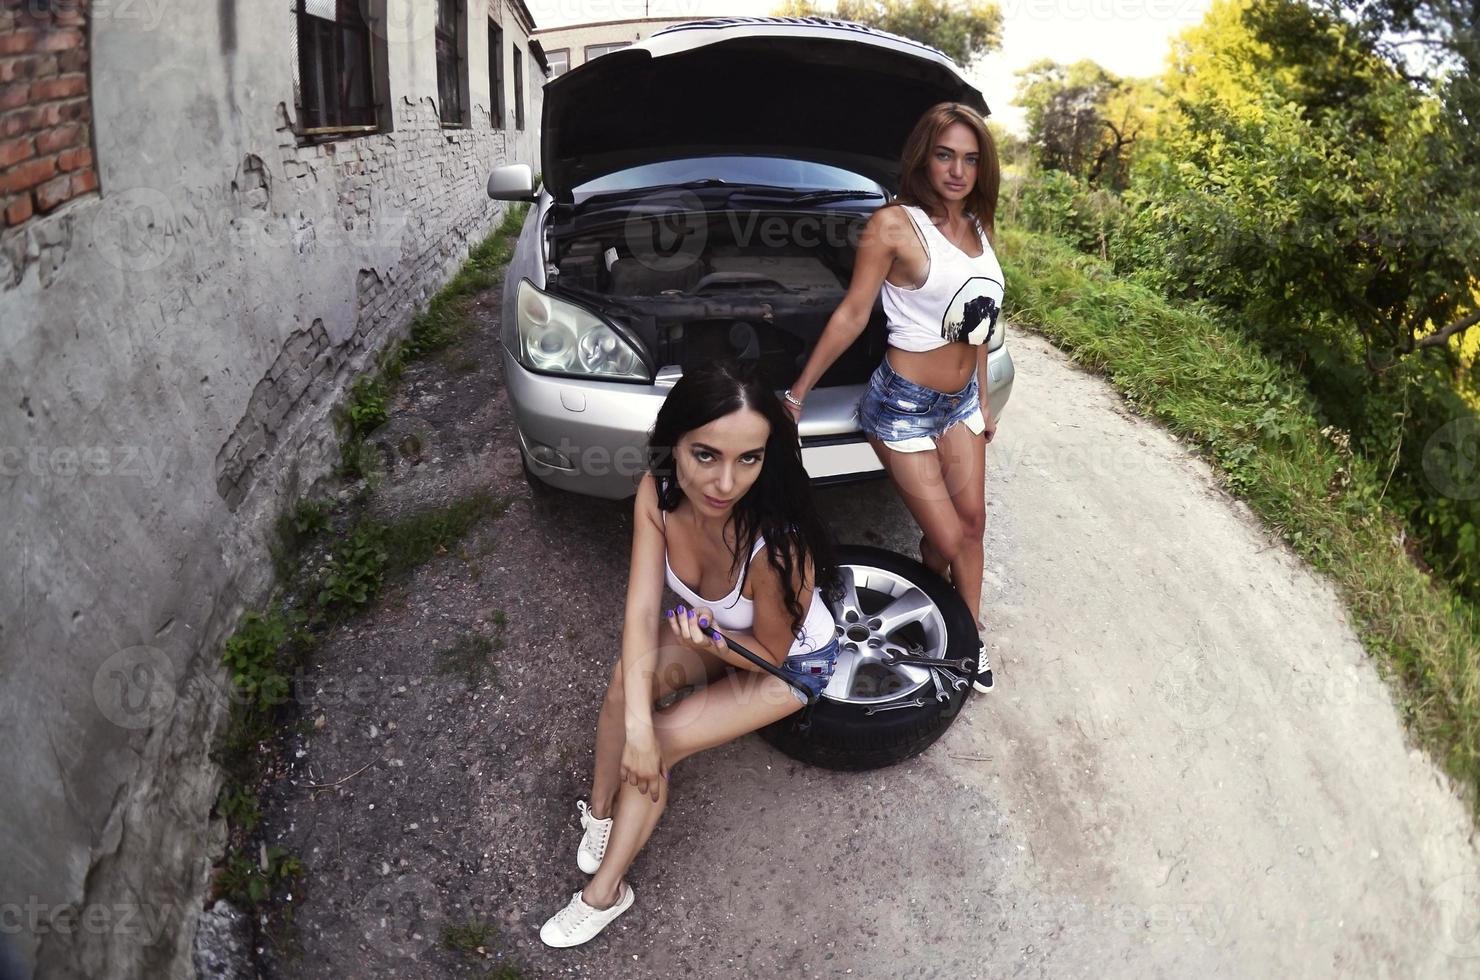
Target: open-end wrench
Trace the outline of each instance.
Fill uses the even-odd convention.
[[[941,703],[945,703],[949,701],[950,696],[942,682],[943,671],[937,670],[931,670],[930,675],[934,688],[937,702]],[[950,676],[949,680],[955,682],[956,678]]]
[[[864,714],[868,716],[888,710],[895,710],[903,708],[917,707],[924,707],[926,703],[925,698],[917,697],[909,700],[881,706],[872,706],[865,709]]]
[[[931,667],[951,670],[969,676],[975,676],[976,661],[970,658],[952,659],[943,659],[914,656],[902,656],[890,653],[886,653],[880,658],[881,662],[889,666],[902,665],[913,665]]]

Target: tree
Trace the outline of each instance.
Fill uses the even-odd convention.
[[[1153,114],[1154,89],[1142,80],[1122,79],[1088,59],[1067,66],[1045,58],[1018,72],[1019,84],[1015,103],[1025,108],[1029,142],[1034,148],[1038,163],[1046,169],[1062,170],[1093,185],[1118,190],[1125,188],[1132,149],[1146,131]]]
[[[1409,82],[1354,26],[1295,0],[1216,0],[1205,21],[1179,39],[1166,82],[1176,110],[1135,179],[1136,215],[1127,262],[1159,266],[1162,281],[1259,316],[1309,324],[1336,323],[1351,331],[1369,370],[1380,373],[1404,356],[1424,349],[1455,356],[1451,340],[1479,321],[1473,290],[1480,277],[1480,179],[1467,161],[1474,138],[1456,127],[1444,99]]]
[[[1003,21],[1000,6],[986,0],[838,0],[834,13],[824,13],[813,0],[785,0],[775,11],[776,16],[830,16],[859,23],[925,43],[940,50],[964,67],[969,67],[974,60],[999,49],[1002,43]]]

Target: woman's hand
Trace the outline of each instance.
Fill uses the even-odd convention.
[[[997,421],[994,415],[989,411],[984,409],[983,413],[985,442],[989,444],[993,441],[997,428]]]
[[[659,780],[668,781],[667,768],[663,763],[656,739],[649,726],[645,734],[628,732],[624,746],[621,761],[621,781],[635,786],[641,793],[650,797],[654,803],[658,801],[660,789]]]
[[[675,636],[685,648],[719,657],[727,647],[723,634],[716,627],[712,612],[707,606],[692,610],[681,604],[666,612],[667,621]]]

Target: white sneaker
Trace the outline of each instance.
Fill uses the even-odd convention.
[[[613,824],[613,818],[598,819],[594,817],[585,801],[578,801],[577,806],[584,831],[577,853],[577,864],[581,871],[587,874],[595,874],[602,861]]]
[[[973,679],[973,689],[980,693],[990,693],[994,688],[993,673],[986,653],[984,640],[979,638],[979,649],[977,661],[977,671]]]
[[[623,892],[616,903],[607,909],[596,909],[583,901],[581,889],[575,892],[570,903],[544,923],[540,931],[540,939],[548,946],[558,948],[571,947],[585,943],[596,936],[613,920],[632,906],[636,897],[631,886],[622,882]]]

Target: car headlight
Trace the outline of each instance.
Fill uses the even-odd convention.
[[[519,360],[528,367],[543,372],[644,381],[651,379],[648,369],[634,345],[598,316],[572,303],[556,298],[534,286],[527,279],[521,281],[516,301]]]

